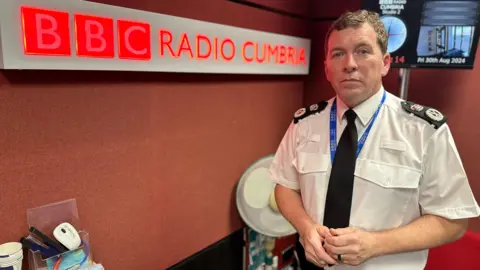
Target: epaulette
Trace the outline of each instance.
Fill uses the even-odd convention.
[[[447,117],[437,110],[436,109],[417,104],[413,102],[409,101],[402,101],[401,103],[404,110],[420,118],[425,120],[435,127],[435,129],[437,129],[445,123],[447,122]]]
[[[299,122],[301,120],[309,116],[314,114],[319,113],[325,109],[327,107],[328,103],[327,101],[321,101],[321,102],[314,104],[310,105],[309,107],[305,107],[300,109],[295,112],[294,117],[294,122],[295,124]]]

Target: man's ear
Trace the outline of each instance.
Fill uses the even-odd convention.
[[[381,75],[382,73],[382,77],[386,76],[388,74],[391,64],[392,60],[391,56],[387,51],[383,57],[383,65]]]

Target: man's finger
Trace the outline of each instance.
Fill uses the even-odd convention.
[[[313,253],[315,256],[317,258],[324,261],[329,264],[336,264],[336,261],[326,253],[320,241],[313,241],[313,243],[311,243],[313,248]]]
[[[322,260],[329,264],[335,264],[337,263],[335,259],[334,259],[325,251],[323,247],[320,247],[320,249],[315,249],[315,253],[316,257],[320,260]]]
[[[330,234],[334,236],[338,236],[347,234],[351,233],[355,231],[355,229],[350,227],[346,227],[348,228],[331,229],[329,230]]]
[[[316,265],[316,266],[320,266],[319,262],[317,261],[315,257],[310,254],[306,253],[306,259],[310,262]]]
[[[343,246],[349,245],[348,244],[348,237],[346,236],[327,236],[325,239],[326,244],[327,244],[338,247]]]
[[[350,261],[354,261],[356,258],[356,256],[354,255],[348,254],[344,254],[340,257],[342,257],[342,262],[346,263],[346,262]]]
[[[316,227],[317,233],[324,238],[325,236],[330,234],[330,230],[326,227],[324,226],[320,226],[320,225]]]
[[[344,264],[352,265],[354,266],[359,265],[360,261],[359,261],[357,256],[350,255],[344,254],[346,255],[342,255],[342,261],[340,261]]]
[[[331,245],[339,247],[344,246],[350,245],[351,244],[355,244],[357,240],[357,237],[353,234],[345,234],[347,235],[335,236],[327,236],[325,239],[326,243],[330,244]]]
[[[336,254],[351,254],[355,253],[355,251],[354,247],[350,245],[344,246],[339,246],[341,247],[331,245],[327,243],[324,247],[328,254],[329,252],[330,256],[335,257],[338,255]]]
[[[319,257],[317,252],[312,245],[307,245],[307,248],[305,249],[306,255],[306,257],[310,257],[312,261],[313,264],[314,262],[317,266],[319,262],[324,261],[323,257]],[[323,251],[323,248],[322,249]]]
[[[330,249],[326,248],[325,250],[329,256],[336,259],[337,258],[337,254],[333,253],[332,253]]]

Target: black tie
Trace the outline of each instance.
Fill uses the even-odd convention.
[[[356,156],[358,140],[358,136],[355,124],[356,113],[350,109],[345,112],[348,124],[343,132],[337,147],[331,171],[329,182],[325,207],[324,222],[324,226],[331,228],[344,228],[349,226],[350,215],[354,183],[354,175],[356,160]]]

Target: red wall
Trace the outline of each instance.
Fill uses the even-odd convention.
[[[246,76],[167,74],[158,73],[1,71],[0,76],[0,125],[4,127],[0,134],[0,242],[15,241],[27,233],[26,209],[76,197],[83,227],[91,233],[92,248],[97,260],[103,263],[107,269],[164,269],[228,235],[242,226],[234,201],[234,187],[244,170],[256,159],[274,152],[290,121],[294,111],[302,105],[305,76]],[[106,0],[98,2],[265,31],[307,37],[307,22],[244,6],[224,0],[196,0],[168,1],[146,0]]]
[[[480,201],[480,168],[476,161],[480,148],[478,138],[480,134],[480,126],[474,124],[480,117],[480,111],[477,106],[480,95],[478,88],[480,81],[480,60],[478,60],[473,70],[414,69],[410,71],[410,80],[407,99],[422,104],[436,108],[441,111],[449,117],[448,123],[451,128],[455,140],[472,188],[477,200]],[[323,61],[324,43],[324,37],[332,21],[314,22],[312,33],[313,51],[311,72],[306,87],[304,102],[307,105],[321,100],[330,98],[335,93],[325,78]],[[361,0],[345,0],[340,3],[334,2],[313,1],[312,15],[317,18],[337,17],[346,10],[355,10],[361,8]],[[391,69],[388,75],[384,80],[384,86],[390,92],[398,95],[400,88],[400,81],[398,75],[399,69]],[[470,230],[480,232],[480,218],[470,220]],[[477,50],[477,55],[480,55],[480,50]]]

